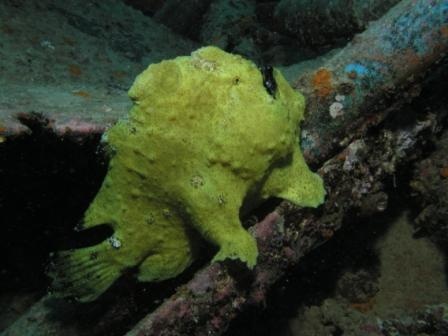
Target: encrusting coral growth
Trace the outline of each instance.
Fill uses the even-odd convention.
[[[80,301],[93,301],[112,284],[125,269],[139,265],[138,277],[139,281],[158,281],[174,277],[183,271],[193,261],[196,242],[191,230],[196,230],[208,241],[218,246],[219,250],[212,260],[238,259],[251,268],[255,266],[258,253],[255,240],[241,225],[238,213],[249,210],[270,196],[280,197],[302,206],[316,206],[323,202],[325,192],[321,178],[308,169],[298,145],[299,123],[303,117],[304,97],[292,89],[280,73],[275,70],[267,88],[266,80],[255,64],[239,56],[227,53],[215,47],[204,47],[190,55],[152,65],[137,78],[129,93],[134,105],[127,119],[120,121],[106,133],[105,138],[112,155],[108,173],[99,192],[85,214],[82,228],[86,229],[103,224],[111,225],[114,235],[97,245],[58,253],[50,270],[56,295],[76,297]]]

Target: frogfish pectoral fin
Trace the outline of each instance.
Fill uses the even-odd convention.
[[[292,164],[279,167],[274,169],[264,185],[262,194],[265,199],[271,196],[278,197],[289,201],[299,206],[306,207],[316,207],[324,202],[325,194],[324,184],[322,178],[317,174],[310,171],[298,147],[292,155]]]
[[[138,275],[138,280],[142,282],[161,281],[176,277],[178,275],[184,271],[192,262],[192,257],[190,253],[172,254],[156,254],[148,256],[140,265]]]

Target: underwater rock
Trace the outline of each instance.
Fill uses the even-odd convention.
[[[253,1],[240,0],[236,1],[220,0],[212,2],[204,18],[204,22],[201,29],[200,39],[202,43],[209,45],[215,45],[225,50],[235,52],[253,60],[257,60],[260,58],[258,49],[249,33],[257,28],[257,24],[255,14],[256,3]]]
[[[154,18],[156,21],[162,23],[174,31],[195,40],[198,35],[201,27],[202,17],[209,7],[212,0],[166,0],[163,6],[155,13]]]
[[[313,45],[323,45],[338,42],[339,39],[345,42],[352,37],[355,32],[359,32],[366,28],[369,22],[379,18],[391,7],[400,1],[398,0],[389,0],[353,1],[348,3],[344,0],[336,0],[332,1],[324,0],[281,0],[275,8],[274,19],[277,28],[286,33],[295,37],[303,44],[308,46]]]
[[[162,7],[166,1],[167,0],[125,0],[126,3],[132,6],[137,9],[141,10],[143,13],[147,14],[152,15]]]
[[[448,304],[444,303],[434,305],[429,305],[418,311],[408,315],[404,314],[395,318],[382,320],[378,319],[377,322],[378,328],[381,334],[390,335],[408,335],[412,336],[425,335],[443,336],[448,334]]]
[[[413,178],[410,185],[414,192],[413,202],[418,213],[415,219],[416,236],[428,236],[432,241],[444,244],[448,244],[448,176],[446,172],[448,165],[448,132],[444,132],[441,137],[436,143],[436,148],[430,156],[417,163],[413,171]]]

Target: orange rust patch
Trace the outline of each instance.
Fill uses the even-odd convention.
[[[332,83],[331,84],[332,79],[332,75],[331,72],[324,68],[320,68],[322,69],[317,70],[314,75],[312,79],[312,84],[317,95],[323,97],[325,97],[329,95],[333,90]]]
[[[113,73],[112,71],[112,76],[117,79],[121,79],[125,77],[126,76],[126,72],[122,71],[114,71]]]
[[[82,73],[82,72],[81,68],[78,65],[72,64],[70,66],[69,64],[68,70],[71,75],[75,77],[79,77]]]
[[[348,149],[346,149],[344,150],[338,154],[337,153],[336,159],[340,161],[345,161],[348,154]]]
[[[71,93],[74,95],[75,95],[85,98],[89,98],[92,96],[86,91],[81,90],[79,91],[75,91]]]
[[[15,32],[13,28],[12,28],[8,25],[7,24],[3,24],[1,27],[1,31],[6,34],[10,35],[14,33]]]
[[[348,77],[351,79],[353,79],[353,80],[357,78],[357,73],[355,71],[351,71],[353,72],[348,73]]]
[[[334,234],[334,231],[333,230],[324,228],[325,229],[321,229],[321,232],[320,230],[322,237],[326,240],[328,240],[332,238]]]
[[[0,144],[5,142],[6,141],[6,137],[2,135],[4,131],[5,132],[6,130],[7,129],[0,124]]]
[[[372,297],[365,302],[359,303],[352,303],[351,302],[350,307],[359,311],[359,312],[366,313],[372,310],[374,306],[375,302],[374,298]]]
[[[440,32],[443,38],[448,38],[448,26],[444,26],[440,28]]]
[[[403,56],[404,56],[405,62],[408,66],[412,66],[415,67],[421,64],[422,60],[421,59],[416,53],[416,52],[409,48],[407,49],[406,49]]]
[[[440,176],[444,178],[448,178],[448,166],[446,166],[440,169]]]
[[[75,41],[71,38],[66,36],[65,35],[62,39],[65,44],[70,46],[74,46],[75,45]]]

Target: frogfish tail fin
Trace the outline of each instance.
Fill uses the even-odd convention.
[[[73,250],[62,251],[52,254],[47,273],[53,280],[50,287],[50,291],[54,297],[69,297],[81,302],[89,302],[94,300],[107,290],[121,274],[123,269],[122,265],[115,263],[109,258],[104,258],[107,253],[108,244],[104,242],[97,245]]]

